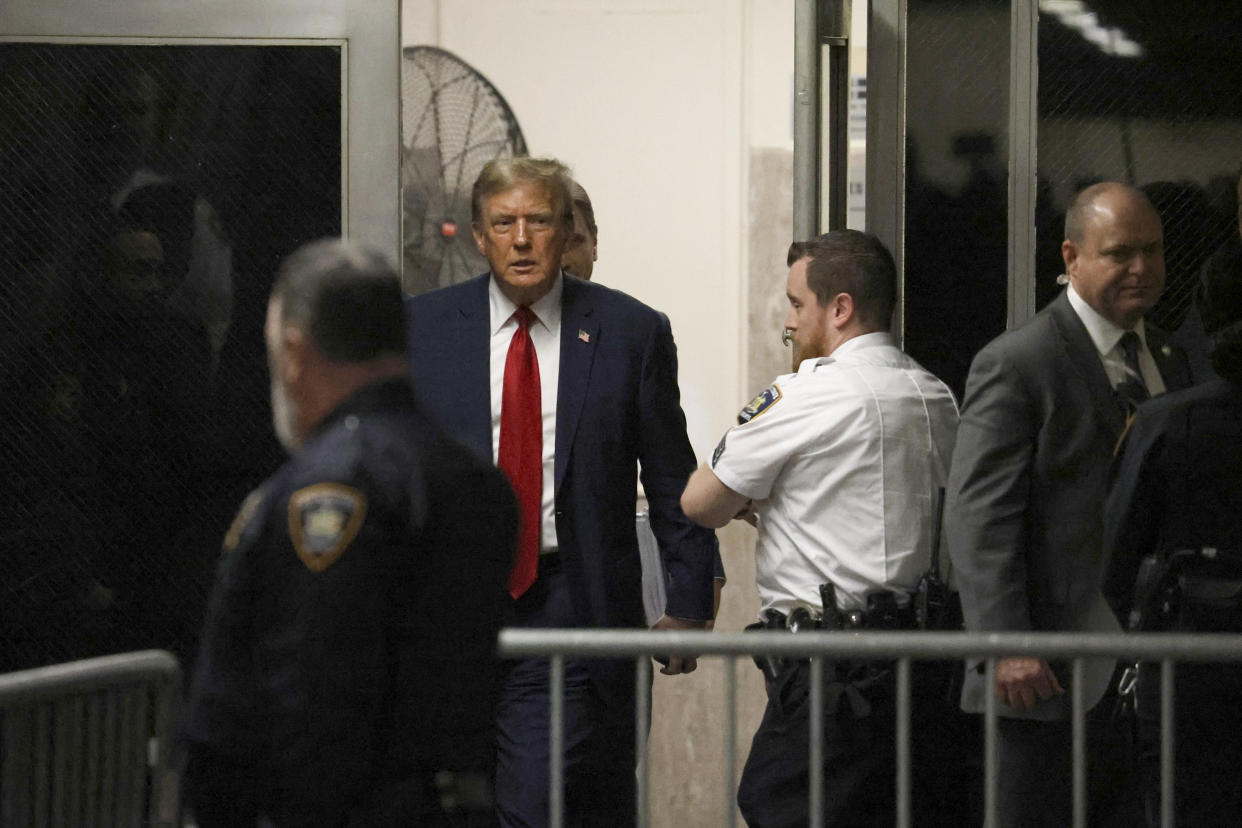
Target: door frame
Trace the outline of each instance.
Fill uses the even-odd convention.
[[[0,6],[0,41],[96,43],[110,45],[340,45],[342,57],[342,235],[384,251],[394,262],[400,262],[400,3],[387,0],[142,0],[6,0]]]

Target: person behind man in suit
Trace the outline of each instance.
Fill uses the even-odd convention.
[[[1136,401],[1186,383],[1186,366],[1155,327],[1144,324],[1143,314],[1155,304],[1164,286],[1161,223],[1143,193],[1119,183],[1101,182],[1080,192],[1067,212],[1062,250],[1069,287],[1029,322],[995,339],[975,356],[969,375],[946,497],[945,530],[969,631],[1115,631],[1119,628],[1100,591],[1102,510],[1113,451]],[[1034,656],[998,659],[994,687],[986,687],[981,664],[968,663],[962,705],[968,712],[983,712],[986,692],[998,698],[998,825],[1068,825],[1071,727],[1067,667]],[[1095,824],[1107,824],[1111,813],[1124,824],[1125,743],[1108,722],[1109,705],[1101,704],[1115,669],[1111,658],[1085,662],[1083,694],[1088,709],[1089,795]]]
[[[574,180],[571,184],[571,197],[573,208],[573,226],[563,254],[562,265],[565,271],[587,281],[591,280],[595,263],[598,257],[598,231],[593,206],[588,193],[578,181]]]
[[[1242,284],[1242,170],[1240,170],[1236,182],[1237,216],[1236,232],[1230,232],[1223,243],[1204,263],[1193,293],[1193,302],[1182,324],[1172,338],[1173,342],[1183,348],[1188,357],[1193,381],[1198,384],[1219,378],[1212,365],[1211,353],[1213,349],[1211,338],[1205,329],[1204,316],[1205,291],[1209,282],[1222,284],[1229,279]]]
[[[291,459],[245,501],[226,537],[192,686],[185,733],[188,750],[185,793],[201,828],[264,824],[308,826],[475,825],[492,814],[486,791],[494,755],[495,645],[517,526],[516,503],[503,475],[449,439],[416,406],[409,381],[401,288],[396,272],[378,255],[332,238],[304,246],[284,261],[269,303],[266,323],[274,428]],[[470,814],[457,809],[474,797]]]
[[[562,267],[565,272],[587,281],[591,281],[598,255],[598,230],[593,205],[587,190],[576,180],[571,180],[570,187],[573,210],[573,228],[562,257]],[[637,516],[636,526],[643,572],[643,595],[645,616],[648,622],[654,624],[664,612],[666,601],[666,574],[663,567],[658,541],[651,529],[649,512],[644,508]],[[722,561],[717,553],[714,560],[713,621],[708,624],[709,630],[714,624],[714,617],[719,606],[723,587],[727,580]]]
[[[634,523],[638,465],[668,577],[666,610],[654,628],[701,630],[712,616],[712,562],[719,549],[713,533],[688,521],[679,507],[680,492],[696,464],[679,401],[675,348],[667,318],[627,295],[562,273],[561,257],[573,223],[568,170],[556,160],[521,157],[491,161],[475,180],[472,203],[474,239],[491,270],[476,279],[408,299],[407,313],[415,391],[432,415],[476,454],[504,468],[518,494],[522,521],[510,593],[514,599],[510,624],[523,627],[631,627],[644,625],[639,552]],[[635,792],[634,662],[570,660],[565,667],[565,802],[568,825],[632,824]],[[546,825],[549,811],[548,664],[543,658],[509,663],[503,682],[498,719],[497,807],[503,825]],[[672,656],[661,672],[674,675],[695,669],[694,658]]]
[[[1141,405],[1136,416],[1104,511],[1104,547],[1108,560],[1103,591],[1120,617],[1134,631],[1242,632],[1242,279],[1227,269],[1205,271],[1198,300],[1205,332],[1212,344],[1211,359],[1217,378]],[[1177,825],[1215,825],[1242,810],[1238,770],[1242,763],[1242,668],[1235,664],[1177,664],[1174,689],[1175,755],[1175,812]],[[1148,824],[1160,826],[1160,664],[1141,663],[1137,675],[1138,761],[1144,785]]]

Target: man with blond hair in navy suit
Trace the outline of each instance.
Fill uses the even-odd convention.
[[[638,463],[668,577],[666,613],[653,627],[667,629],[701,629],[712,616],[713,561],[717,553],[715,534],[688,521],[679,507],[680,493],[696,464],[679,401],[675,348],[667,319],[631,297],[561,272],[561,258],[573,225],[568,169],[552,159],[510,158],[489,162],[475,183],[472,196],[473,236],[491,271],[470,281],[409,299],[407,308],[413,375],[421,403],[456,438],[505,470],[518,494],[523,518],[510,590],[513,599],[511,625],[522,627],[630,627],[644,625],[640,559],[634,521]],[[629,825],[635,814],[635,673],[633,661],[569,660],[565,668],[565,797],[567,825]],[[498,713],[497,809],[502,825],[545,825],[549,819],[548,668],[546,660],[528,659],[507,664]],[[672,656],[661,672],[674,675],[695,669],[695,659]]]

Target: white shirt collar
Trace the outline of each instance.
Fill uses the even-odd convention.
[[[1125,330],[1104,317],[1088,304],[1076,291],[1071,281],[1067,287],[1068,299],[1073,309],[1083,323],[1098,352],[1102,356],[1110,354],[1117,346]],[[1137,334],[1145,350],[1146,347],[1144,321],[1141,317],[1133,329]]]
[[[530,306],[538,322],[550,331],[557,330],[560,321],[563,290],[563,275],[558,271],[551,289],[542,297]],[[489,280],[490,333],[494,335],[510,321],[518,306],[509,299],[500,289],[494,274]]]
[[[798,368],[798,373],[813,372],[817,366],[827,363],[858,350],[875,347],[891,346],[895,347],[895,343],[890,332],[880,331],[853,336],[835,348],[832,354],[826,357],[819,357],[806,359],[801,362]]]

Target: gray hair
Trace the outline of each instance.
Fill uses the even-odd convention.
[[[330,359],[347,362],[363,362],[389,355],[405,355],[407,347],[403,295],[398,275],[385,257],[377,252],[337,238],[329,238],[307,243],[282,261],[271,295],[273,301],[279,302],[281,321],[308,332],[317,349]]]
[[[599,235],[592,203],[587,191],[577,180],[571,180],[571,192],[572,204],[582,211],[588,229],[593,239]]]

